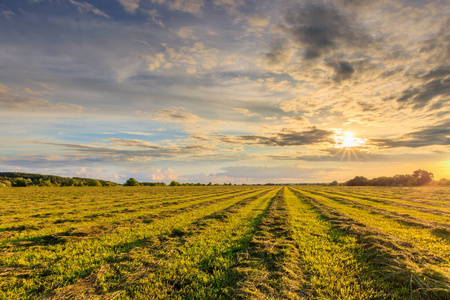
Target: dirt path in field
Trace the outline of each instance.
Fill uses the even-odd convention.
[[[290,189],[294,194],[306,200],[322,214],[327,220],[346,233],[355,237],[364,248],[367,261],[367,264],[373,266],[373,278],[379,282],[389,281],[398,287],[397,289],[409,290],[410,299],[449,299],[450,293],[449,279],[438,269],[433,266],[435,262],[440,262],[441,259],[426,251],[416,249],[412,243],[399,239],[376,228],[368,226],[362,221],[355,220],[349,217],[345,214],[324,204],[317,200],[304,194],[300,191],[295,189]]]
[[[303,281],[298,263],[299,253],[292,236],[288,218],[288,213],[285,202],[283,188],[274,199],[267,213],[261,221],[253,238],[245,252],[241,254],[241,262],[236,269],[237,273],[242,276],[242,280],[238,283],[237,296],[241,299],[300,299],[306,295],[302,294],[300,290]]]

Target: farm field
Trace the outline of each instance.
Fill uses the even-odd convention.
[[[394,187],[264,186],[210,186],[188,187],[166,187],[0,188],[0,299],[450,299],[450,187],[401,188]]]

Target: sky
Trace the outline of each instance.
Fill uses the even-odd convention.
[[[450,1],[442,0],[317,0],[60,0],[1,0],[0,6],[0,171],[10,171],[99,178],[122,183],[132,176],[139,181],[238,183],[301,183],[345,181],[357,175],[371,177],[407,174],[421,168],[433,173],[436,179],[450,177]]]

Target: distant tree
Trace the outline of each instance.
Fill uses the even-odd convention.
[[[421,169],[417,169],[419,170],[414,171],[412,176],[415,180],[415,184],[413,185],[421,186],[426,185],[432,182],[434,177],[433,173]]]
[[[49,180],[47,180],[39,179],[39,186],[44,187],[50,187],[52,186],[52,182]]]
[[[180,183],[176,181],[171,181],[169,185],[172,186],[180,186]]]
[[[383,177],[379,177],[371,179],[368,183],[368,185],[373,186],[392,186],[395,180],[393,177],[381,176]]]
[[[129,178],[124,185],[125,186],[138,186],[140,185],[138,181],[137,180],[133,178]]]
[[[330,183],[329,186],[337,186],[340,184],[336,181],[334,181]]]
[[[408,186],[408,184],[410,181],[412,177],[411,175],[407,174],[403,175],[396,175],[393,177],[394,181],[392,185],[399,186]]]
[[[12,186],[11,181],[7,180],[1,182],[7,186],[5,187],[11,187]]]
[[[87,180],[87,186],[97,187],[101,187],[102,185],[99,180],[95,179],[91,179]]]
[[[213,185],[212,184],[212,182],[210,182],[206,185],[209,186]]]
[[[441,178],[436,184],[439,186],[450,186],[450,181],[449,179]]]
[[[12,186],[15,187],[26,187],[27,185],[27,181],[21,177],[19,177],[12,180]]]
[[[346,185],[349,186],[363,186],[367,185],[369,181],[368,178],[367,178],[363,176],[357,176],[352,179],[346,182]]]

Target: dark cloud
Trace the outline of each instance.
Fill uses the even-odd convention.
[[[304,55],[305,59],[313,59],[321,57],[333,50],[337,50],[344,44],[351,47],[366,47],[371,40],[370,38],[359,25],[354,23],[354,17],[345,13],[334,5],[330,3],[324,3],[320,1],[308,1],[305,5],[300,5],[294,9],[290,10],[285,16],[286,29],[296,42],[305,47],[305,51]]]
[[[366,101],[358,101],[357,104],[361,107],[363,112],[376,111],[380,109],[380,107],[374,104],[370,103]]]
[[[426,74],[421,76],[422,78],[426,79],[441,78],[450,75],[450,66],[441,66],[431,70],[427,73]]]
[[[272,45],[269,53],[265,53],[266,62],[270,65],[276,66],[281,65],[282,65],[288,62],[292,54],[292,52],[289,48],[288,42],[284,40],[280,39],[277,39]]]
[[[411,87],[404,91],[397,100],[397,102],[412,105],[413,109],[418,109],[422,108],[426,106],[434,99],[439,96],[446,99],[450,99],[450,67],[442,67],[436,68],[430,71],[426,74],[419,77],[425,81],[423,84],[413,87]],[[439,104],[438,106],[434,106],[434,108],[440,108]]]
[[[344,80],[349,79],[354,75],[355,69],[351,63],[347,61],[343,60],[339,61],[329,63],[329,65],[333,67],[334,69],[334,73],[333,80],[338,83]]]
[[[235,137],[220,135],[216,136],[223,142],[237,144],[267,146],[292,146],[311,145],[326,142],[332,142],[333,131],[322,130],[312,126],[309,130],[298,132],[290,129],[286,129],[281,132],[271,136],[246,135],[242,135]]]
[[[0,163],[4,165],[23,167],[30,168],[65,168],[69,167],[92,166],[97,166],[105,161],[103,159],[95,158],[84,158],[72,156],[62,156],[57,158],[49,156],[37,155],[31,155],[27,156],[19,156],[12,158],[4,158],[0,159]]]
[[[369,6],[377,2],[373,0],[363,0],[365,1],[357,0],[333,0],[337,3],[344,5],[344,6],[353,7]]]
[[[377,146],[382,147],[390,148],[403,147],[415,148],[436,145],[450,145],[450,121],[446,121],[436,125],[425,127],[420,130],[403,135],[397,138],[389,139],[372,139],[371,142]]]
[[[421,54],[426,54],[432,59],[438,62],[446,61],[450,61],[450,32],[448,29],[450,26],[450,19],[447,18],[447,20],[443,22],[442,26],[439,32],[435,34],[430,38],[424,41],[423,42],[423,46],[420,50]]]
[[[104,146],[96,146],[80,144],[61,143],[31,142],[33,143],[49,145],[62,147],[69,150],[73,150],[79,153],[94,155],[112,160],[121,160],[132,161],[139,158],[142,159],[149,158],[172,158],[190,155],[198,155],[206,152],[209,148],[205,146],[199,145],[173,146],[164,146],[156,145],[146,141],[125,139],[108,139],[112,147]]]

